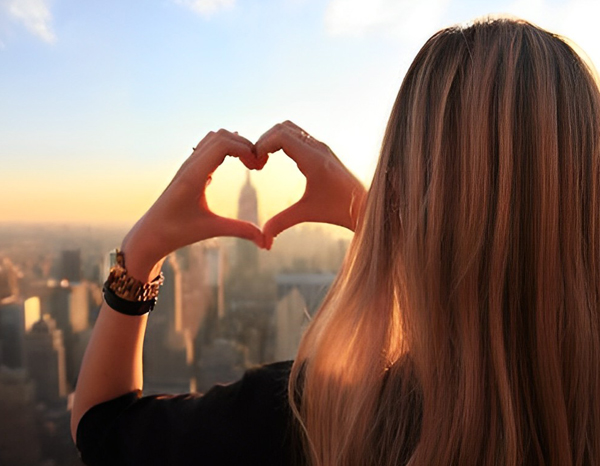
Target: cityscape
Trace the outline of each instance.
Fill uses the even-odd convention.
[[[289,119],[329,147],[366,187],[371,181],[396,95],[412,62],[428,39],[447,26],[472,24],[477,18],[502,16],[519,17],[567,39],[593,70],[600,65],[597,19],[600,15],[599,0],[369,0],[164,0],[147,2],[51,0],[0,0],[0,159],[2,170],[0,213],[0,466],[83,466],[70,434],[70,411],[80,366],[103,300],[102,289],[114,252],[135,220],[146,211],[204,135],[223,127],[255,143],[272,126]],[[334,280],[353,236],[348,230],[330,225],[300,224],[278,235],[270,252],[237,238],[214,238],[171,253],[162,265],[165,279],[156,307],[149,317],[144,346],[144,395],[204,392],[215,384],[233,382],[254,365],[294,358],[303,333]],[[261,224],[301,196],[307,179],[283,149],[272,154],[264,168],[249,173],[236,157],[226,157],[207,186],[207,201],[215,213]]]
[[[170,255],[163,266],[165,282],[155,309],[150,316],[144,347],[144,394],[203,392],[215,384],[236,381],[249,367],[268,362],[293,359],[303,331],[331,284],[346,252],[349,239],[323,227],[302,225],[281,234],[272,251],[261,251],[251,242],[230,238],[217,238],[189,246]],[[70,436],[70,404],[81,361],[102,301],[102,285],[109,269],[111,251],[120,244],[126,229],[67,225],[0,224],[0,466],[66,466],[82,464]],[[257,193],[248,174],[239,195],[238,218],[259,224]]]

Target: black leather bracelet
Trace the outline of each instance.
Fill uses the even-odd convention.
[[[150,312],[154,309],[157,299],[155,298],[145,301],[132,301],[126,300],[116,295],[110,288],[106,281],[103,288],[104,299],[110,308],[120,313],[132,316],[140,316]]]

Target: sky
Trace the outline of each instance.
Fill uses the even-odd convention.
[[[423,43],[438,29],[488,14],[512,14],[570,38],[600,67],[600,42],[597,37],[600,0],[123,0],[0,0],[0,222],[42,222],[98,224],[132,224],[157,198],[194,147],[207,132],[225,127],[254,141],[275,123],[290,119],[326,143],[367,187],[373,174],[384,128],[394,99],[409,64]],[[258,192],[261,223],[299,198],[305,181],[293,163],[281,152],[273,155],[264,170],[250,175]],[[209,206],[218,213],[233,216],[246,170],[238,161],[229,157],[216,173],[208,193]]]

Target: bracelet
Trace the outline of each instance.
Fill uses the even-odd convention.
[[[123,314],[133,316],[140,316],[150,312],[153,310],[156,304],[157,300],[156,298],[146,301],[129,301],[119,297],[111,289],[107,287],[105,282],[103,289],[105,301],[111,309]]]
[[[151,282],[144,283],[128,275],[125,266],[125,261],[124,254],[117,249],[116,252],[114,265],[110,269],[109,277],[104,284],[103,291],[105,302],[114,310],[123,314],[137,316],[145,314],[153,310],[156,304],[159,289],[165,280],[162,272]]]

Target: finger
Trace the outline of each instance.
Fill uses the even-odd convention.
[[[236,237],[253,241],[259,248],[265,248],[265,238],[263,232],[255,225],[249,222],[218,216],[215,216],[213,221],[215,222],[218,236],[227,236]]]
[[[275,239],[271,236],[268,236],[263,234],[265,243],[264,249],[268,250],[269,251],[271,250],[274,240]]]
[[[196,153],[201,151],[204,147],[212,141],[216,133],[214,131],[210,131],[205,135],[203,139],[201,139],[197,145],[193,147],[193,150],[192,155]]]
[[[244,151],[244,152],[237,156],[248,169],[259,169],[259,164],[256,153],[256,149],[253,143],[244,137],[240,136],[238,132],[230,132],[224,129],[217,131],[217,135],[227,140],[228,139],[234,142],[244,144],[250,151],[250,153]],[[227,154],[230,155],[236,155],[232,154]]]
[[[305,130],[293,122],[289,120],[286,121],[281,124],[298,133],[305,135],[309,138],[313,138]]]
[[[244,165],[244,166],[250,170],[257,170],[262,168],[257,158],[254,145],[249,153],[244,153],[237,156]],[[230,155],[236,155],[232,154],[227,154]]]
[[[208,176],[213,173],[224,160],[227,155],[238,158],[250,169],[254,168],[256,164],[256,158],[252,147],[250,147],[245,143],[234,138],[222,138],[204,149],[202,154],[198,155],[198,162],[201,168],[204,172],[204,176]]]
[[[261,170],[266,164],[269,158],[269,155],[266,153],[259,156],[258,155],[255,150],[255,152],[257,163],[257,170]]]
[[[298,202],[279,213],[267,221],[263,228],[263,230],[267,244],[272,243],[273,238],[277,236],[282,232],[296,225],[310,220],[310,213],[305,203],[298,201]]]
[[[209,143],[214,143],[223,140],[233,140],[246,145],[250,149],[252,149],[254,145],[252,142],[242,136],[237,132],[231,132],[227,130],[222,128],[215,132],[211,132],[205,137],[201,143],[206,140],[208,144]]]
[[[267,160],[259,160],[256,150],[256,146],[252,145],[252,156],[250,159],[246,160],[247,159],[242,159],[242,161],[246,167],[250,169],[259,170],[263,168],[266,163]]]
[[[292,134],[303,143],[308,146],[311,146],[316,149],[321,150],[324,148],[330,153],[330,149],[325,144],[311,136],[310,134],[300,127],[291,121],[288,120],[282,123],[290,132]]]
[[[221,129],[216,132],[210,132],[195,148],[191,158],[205,157],[206,152],[214,152],[216,149],[216,153],[213,157],[213,169],[220,165],[226,155],[230,155],[238,157],[249,169],[255,169],[258,165],[254,144],[247,139],[241,136],[236,132],[231,132],[225,129]]]
[[[279,124],[274,126],[267,131],[257,140],[255,144],[257,155],[259,159],[264,156],[276,152],[281,149],[281,145],[274,144],[275,139],[274,134],[275,133],[282,130],[281,125]]]
[[[282,150],[290,158],[295,162],[301,172],[306,176],[315,162],[322,162],[322,157],[327,154],[321,152],[321,148],[312,143],[298,131],[284,124],[280,124],[275,126],[265,133],[256,143],[256,151],[259,162],[265,161],[269,154]]]
[[[283,123],[281,123],[274,126],[261,136],[255,145],[257,154],[259,159],[265,155],[276,152],[283,149],[285,153],[297,163],[299,163],[298,156],[303,147],[303,143],[300,133]]]
[[[303,143],[317,147],[324,144],[320,141],[311,136],[311,135],[302,128],[297,125],[291,121],[287,120],[281,124],[288,129],[296,138],[300,139]]]

